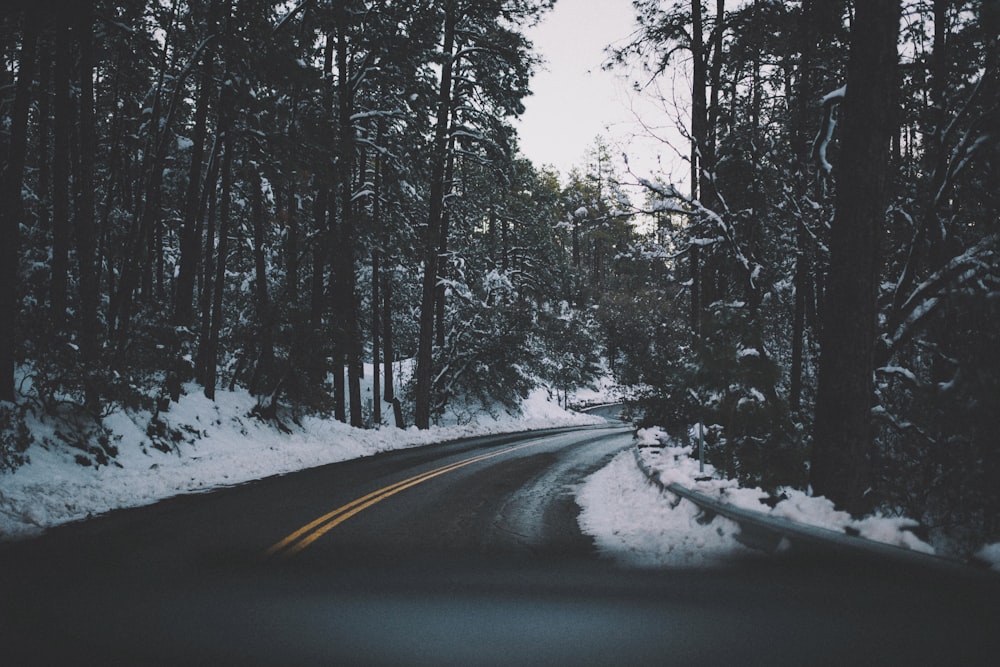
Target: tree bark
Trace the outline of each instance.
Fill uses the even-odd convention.
[[[96,382],[98,354],[98,312],[99,295],[95,260],[96,248],[94,186],[93,166],[96,152],[96,134],[94,109],[93,64],[93,19],[92,6],[86,2],[79,10],[80,86],[79,132],[81,169],[78,180],[75,234],[79,276],[80,318],[79,329],[81,358],[84,369],[85,404],[89,412],[96,416],[100,406],[100,390]]]
[[[800,201],[807,198],[809,178],[809,155],[807,134],[809,103],[814,96],[811,73],[814,51],[815,1],[808,0],[802,6],[798,35],[800,39],[798,74],[795,79],[797,85],[794,91],[794,105],[791,120],[794,150],[797,159],[795,182],[797,189],[796,196]],[[797,417],[801,408],[802,382],[804,355],[806,297],[806,287],[811,266],[806,235],[803,228],[806,223],[804,215],[799,218],[795,234],[796,244],[794,279],[794,300],[791,339],[791,350],[789,404],[791,412]]]
[[[67,293],[71,228],[69,208],[70,168],[70,130],[73,120],[70,97],[70,36],[68,20],[65,13],[60,12],[56,18],[55,63],[53,72],[54,100],[52,185],[52,227],[53,241],[51,269],[50,302],[53,326],[56,331],[64,332],[66,327]]]
[[[212,235],[206,241],[206,283],[210,283],[203,297],[203,324],[199,354],[199,368],[205,397],[214,401],[217,381],[217,368],[219,341],[223,317],[226,266],[228,255],[234,143],[232,133],[236,110],[236,93],[229,63],[232,49],[230,27],[232,12],[232,0],[225,0],[220,18],[225,24],[222,52],[226,65],[220,96],[216,141],[222,156],[221,170],[221,189],[218,206],[218,238],[214,253],[214,268],[212,265]],[[215,183],[214,159],[210,168],[210,183]],[[208,280],[213,267],[214,279]]]
[[[449,2],[446,7],[443,48],[443,57],[435,131],[427,232],[425,239],[424,261],[416,370],[415,403],[415,425],[420,429],[426,429],[430,426],[432,391],[435,297],[438,272],[438,259],[444,199],[445,177],[447,158],[448,134],[451,106],[453,55],[455,40],[456,17],[454,5]]]
[[[702,180],[701,176],[703,152],[706,146],[708,120],[706,99],[707,75],[703,39],[703,21],[701,0],[692,0],[691,50],[692,56],[692,102],[690,162],[691,197],[694,201],[705,195],[701,190]],[[690,315],[690,326],[696,341],[701,337],[702,327],[702,279],[703,269],[700,245],[691,244],[689,252],[691,282]],[[697,218],[691,218],[694,228],[691,233],[697,235]]]
[[[350,424],[355,427],[363,427],[360,381],[362,368],[358,297],[355,270],[355,230],[352,169],[354,163],[355,149],[354,136],[355,130],[352,120],[354,94],[348,57],[348,13],[345,7],[337,12],[339,19],[337,46],[339,101],[338,107],[340,140],[340,153],[338,163],[341,203],[340,236],[338,246],[338,270],[342,309],[340,316],[342,323],[338,357],[341,353],[346,360]]]
[[[202,192],[202,199],[198,220],[204,220],[204,224],[199,223],[199,227],[204,227],[204,243],[203,260],[200,267],[200,288],[198,309],[200,313],[199,336],[200,343],[195,368],[195,381],[205,387],[207,372],[205,357],[208,348],[207,341],[211,323],[211,310],[214,281],[217,200],[216,191],[219,173],[219,160],[223,143],[220,126],[215,137],[204,186]]]
[[[442,209],[439,239],[438,270],[438,284],[436,292],[435,317],[436,323],[435,327],[436,333],[435,344],[440,348],[444,348],[446,343],[446,324],[445,320],[447,290],[442,281],[447,275],[448,266],[447,259],[451,216],[449,207],[445,204]],[[456,118],[459,92],[458,82],[462,78],[460,69],[453,78],[455,82],[451,99],[451,110],[449,118],[448,138],[444,188],[445,192],[444,197],[452,190],[454,181],[455,157],[455,145],[456,139],[453,132],[457,122]]]
[[[53,59],[49,54],[55,49],[51,41],[51,32],[47,30],[39,34],[36,43],[38,72],[37,77],[37,139],[34,152],[39,156],[36,206],[38,225],[43,231],[49,231],[51,223],[50,195],[51,179],[50,143],[51,133],[51,99]]]
[[[232,163],[233,143],[230,136],[230,128],[226,127],[223,142],[222,179],[219,209],[219,231],[216,255],[214,284],[212,298],[211,320],[207,338],[207,347],[204,355],[205,371],[204,394],[207,399],[214,400],[217,381],[218,348],[223,317],[226,266],[228,254],[232,180]]]
[[[868,509],[873,443],[871,412],[873,401],[873,358],[876,330],[876,296],[879,261],[878,247],[885,211],[890,144],[893,128],[900,0],[870,0],[856,5],[847,75],[847,95],[843,105],[843,130],[834,224],[832,229],[824,324],[821,334],[821,356],[811,473],[811,482],[815,493],[826,496],[842,508],[858,516]]]
[[[372,244],[371,259],[372,280],[371,285],[371,334],[372,338],[373,384],[372,392],[373,408],[372,422],[377,427],[381,426],[382,416],[381,375],[379,368],[381,353],[381,324],[380,320],[381,302],[381,262],[384,249],[381,244],[384,237],[381,209],[383,160],[381,150],[384,138],[384,122],[379,121],[376,137],[376,149],[373,156],[373,177],[372,224],[374,232],[374,243]]]
[[[273,396],[275,392],[274,363],[274,313],[270,303],[267,282],[265,219],[263,196],[263,184],[259,169],[256,165],[251,165],[250,184],[253,189],[251,196],[254,244],[255,290],[258,332],[258,356],[256,366],[250,386],[250,394]]]
[[[16,329],[21,303],[18,295],[20,242],[20,227],[23,210],[22,193],[31,84],[35,67],[37,35],[37,19],[34,8],[24,9],[21,35],[22,39],[10,132],[10,140],[5,170],[2,174],[2,205],[0,205],[0,236],[3,240],[0,256],[0,337],[0,401],[15,401],[15,388],[14,379],[18,344]]]
[[[394,393],[394,374],[393,367],[395,350],[394,349],[392,318],[392,299],[393,283],[391,273],[383,270],[382,301],[382,333],[383,355],[383,398],[387,404],[399,405]],[[399,417],[396,422],[397,427],[403,428],[403,421]]]
[[[173,324],[182,327],[190,326],[193,315],[194,286],[200,260],[198,224],[201,196],[203,155],[206,141],[209,103],[214,88],[212,80],[212,51],[209,45],[202,56],[199,96],[195,112],[195,125],[184,213],[180,234],[180,256],[174,303]],[[212,1],[206,32],[210,33],[215,30],[216,1]]]
[[[447,277],[448,269],[448,240],[451,214],[447,205],[443,207],[439,237],[438,264],[438,283],[436,291],[435,303],[435,344],[440,348],[444,348],[446,344],[446,316],[447,294],[446,286],[441,282]],[[453,147],[454,137],[449,141],[449,146],[445,178],[446,188],[450,189],[454,174],[454,158]]]
[[[299,301],[299,210],[297,202],[298,197],[295,187],[294,179],[292,180],[285,195],[283,204],[281,208],[286,230],[284,249],[284,263],[287,295],[289,303],[297,308]]]

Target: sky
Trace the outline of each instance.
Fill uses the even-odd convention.
[[[634,15],[631,0],[557,0],[555,7],[540,24],[527,32],[538,53],[546,62],[532,80],[532,95],[525,100],[526,112],[518,122],[521,152],[538,166],[551,165],[565,176],[574,166],[585,167],[587,154],[597,136],[603,136],[611,146],[620,171],[625,171],[620,154],[627,151],[630,164],[638,176],[647,177],[655,173],[682,174],[675,163],[674,151],[662,142],[641,136],[646,134],[636,121],[636,113],[651,125],[662,125],[666,119],[663,110],[632,93],[625,71],[604,71],[602,65],[608,60],[607,45],[624,45],[635,30]]]

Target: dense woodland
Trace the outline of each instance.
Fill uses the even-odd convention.
[[[687,143],[667,147],[691,166],[683,184],[631,170],[604,140],[595,141],[587,164],[564,176],[522,158],[513,126],[539,62],[523,32],[552,5],[547,0],[143,0],[72,2],[38,1],[4,8],[0,25],[2,146],[0,330],[0,469],[18,467],[32,438],[26,417],[49,419],[88,462],[105,464],[116,456],[98,421],[110,410],[148,410],[155,418],[184,392],[241,386],[257,397],[257,416],[278,422],[312,411],[364,427],[396,423],[427,427],[446,414],[514,406],[539,383],[561,394],[596,377],[602,357],[620,383],[633,387],[642,418],[688,438],[692,424],[703,423],[710,460],[730,475],[769,489],[810,486],[857,515],[874,510],[919,518],[937,542],[959,551],[1000,537],[1000,248],[997,237],[1000,190],[1000,3],[995,0],[634,1],[638,31],[608,59],[644,95],[661,95],[664,118],[639,119],[653,126],[675,121]],[[360,392],[365,363],[375,363],[374,396]],[[415,359],[407,384],[392,376],[398,359]]]

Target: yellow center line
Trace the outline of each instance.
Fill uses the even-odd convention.
[[[476,456],[423,473],[392,484],[362,496],[317,518],[293,532],[267,549],[264,553],[265,558],[280,554],[285,557],[289,557],[306,548],[326,533],[350,518],[373,505],[402,491],[439,476],[463,467],[537,444],[537,440],[489,453]]]

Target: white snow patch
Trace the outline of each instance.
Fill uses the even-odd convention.
[[[975,554],[977,558],[990,564],[993,570],[1000,572],[1000,541],[983,547]]]
[[[823,96],[820,101],[821,106],[834,100],[842,100],[846,95],[846,85],[834,90]]]
[[[878,513],[864,519],[852,522],[853,527],[857,529],[862,537],[872,540],[910,549],[916,551],[933,555],[935,551],[933,547],[919,539],[910,529],[920,525],[917,521],[904,517],[885,517]]]
[[[639,446],[661,446],[663,443],[664,431],[658,427],[653,427],[651,428],[642,428],[637,430],[636,436]]]
[[[842,532],[844,527],[851,523],[850,514],[836,509],[832,501],[824,497],[813,497],[795,489],[786,489],[784,492],[787,498],[777,504],[771,512],[772,515],[800,523]]]
[[[722,564],[750,551],[734,539],[740,527],[725,518],[717,517],[707,524],[699,523],[700,510],[692,503],[661,492],[651,485],[636,465],[631,451],[624,451],[614,457],[609,465],[590,476],[578,491],[576,499],[581,508],[579,520],[582,531],[594,537],[598,552],[622,565],[634,567],[702,567]]]

